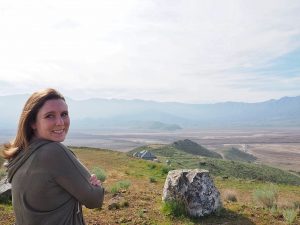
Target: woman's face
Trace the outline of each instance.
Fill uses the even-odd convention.
[[[68,113],[68,107],[64,100],[60,99],[54,99],[52,100],[47,100],[44,104],[40,109],[37,114],[36,121],[31,126],[34,131],[34,135],[36,138],[40,138],[49,140],[57,142],[62,142],[65,138],[69,129],[70,121]]]

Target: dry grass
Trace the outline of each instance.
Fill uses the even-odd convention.
[[[224,200],[229,193],[233,193],[237,198],[238,202],[224,201],[224,208],[219,215],[210,216],[203,219],[197,220],[186,218],[176,218],[165,215],[161,210],[162,204],[161,199],[164,181],[166,175],[161,175],[161,164],[158,163],[156,168],[149,167],[149,162],[128,157],[126,154],[118,152],[104,151],[92,149],[74,149],[75,153],[82,162],[90,169],[97,166],[103,168],[107,173],[107,178],[103,184],[108,189],[116,182],[122,180],[128,180],[131,184],[129,188],[121,191],[117,196],[107,191],[105,197],[103,206],[101,210],[97,209],[91,210],[84,208],[84,214],[87,225],[134,224],[138,225],[145,224],[175,225],[190,224],[195,224],[208,225],[219,224],[236,225],[240,224],[247,225],[254,225],[275,224],[282,225],[286,224],[282,216],[275,215],[258,206],[253,202],[252,193],[258,186],[263,186],[263,183],[250,182],[242,180],[230,179],[224,180],[220,178],[215,178],[215,183],[220,192]],[[283,201],[300,201],[300,187],[280,185],[279,188],[279,197],[278,202]],[[0,225],[9,225],[13,224],[14,219],[12,207],[0,204]],[[119,209],[108,210],[108,206],[111,200],[117,197],[127,204],[121,204]],[[150,182],[148,177],[155,177],[157,182]],[[300,223],[299,218],[296,222]]]
[[[222,198],[224,201],[231,202],[236,202],[238,201],[237,192],[235,190],[227,189],[225,190],[224,190],[222,194]]]

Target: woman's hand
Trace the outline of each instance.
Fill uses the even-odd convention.
[[[101,186],[102,184],[100,180],[98,180],[95,174],[91,174],[90,181],[90,183],[94,186]]]

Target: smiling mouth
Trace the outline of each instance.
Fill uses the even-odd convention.
[[[58,134],[60,134],[64,133],[65,130],[63,129],[59,130],[53,130],[53,133]]]

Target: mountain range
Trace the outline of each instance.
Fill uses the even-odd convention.
[[[255,103],[231,102],[226,102],[210,104],[190,104],[171,102],[161,102],[138,100],[96,99],[76,100],[68,98],[66,100],[68,104],[72,123],[72,129],[92,129],[96,130],[109,129],[159,130],[175,130],[185,128],[234,128],[257,127],[300,127],[300,96],[296,97],[283,97],[281,99]],[[0,96],[0,130],[5,130],[16,129],[20,113],[28,95],[10,95],[8,96]]]

